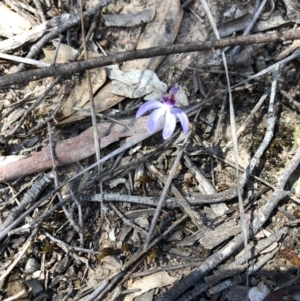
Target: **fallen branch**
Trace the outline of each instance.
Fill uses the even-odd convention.
[[[91,127],[81,134],[73,138],[58,142],[54,149],[56,166],[61,166],[73,162],[77,162],[94,154],[95,152],[93,133],[93,128]],[[48,145],[40,151],[30,156],[15,162],[9,163],[1,166],[0,173],[0,181],[7,181],[19,177],[52,168],[52,164],[50,148]],[[102,149],[112,143],[117,141],[121,138],[132,136],[137,136],[147,132],[146,125],[146,121],[147,117],[136,119],[132,117],[122,120],[123,125],[117,124],[113,124],[110,122],[99,123],[97,127]],[[131,127],[130,131],[127,127]]]
[[[20,84],[25,84],[29,82],[51,76],[68,75],[95,68],[137,59],[154,57],[158,56],[206,50],[217,48],[222,48],[235,45],[244,45],[265,43],[278,42],[290,40],[300,39],[300,29],[295,30],[289,30],[281,33],[277,32],[264,34],[259,34],[229,38],[215,41],[211,41],[196,43],[189,43],[159,47],[155,47],[134,51],[130,51],[98,58],[89,59],[85,61],[78,61],[71,63],[35,70],[26,71],[1,77],[0,78],[0,89],[11,85]]]
[[[43,176],[43,178],[35,182],[31,188],[25,194],[20,204],[16,207],[10,210],[10,214],[8,216],[5,220],[0,226],[0,232],[1,232],[13,222],[23,212],[28,205],[36,201],[46,187],[50,185],[53,179],[53,175],[51,172]]]

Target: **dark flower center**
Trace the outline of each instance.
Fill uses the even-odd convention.
[[[163,96],[163,100],[164,104],[170,105],[171,106],[175,106],[176,102],[176,100],[174,96],[174,94],[170,94],[172,93],[168,94],[167,94]]]

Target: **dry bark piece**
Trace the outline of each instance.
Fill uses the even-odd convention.
[[[108,26],[128,27],[132,27],[140,24],[145,23],[145,24],[153,20],[153,19],[155,15],[155,9],[147,9],[136,13],[128,14],[104,14],[103,17],[105,21],[105,25]]]
[[[21,34],[8,39],[4,40],[0,42],[0,52],[4,53],[17,48],[21,46],[27,42],[31,42],[35,41],[43,35],[50,28],[57,25],[55,24],[60,22],[58,21],[60,20],[64,20],[69,17],[66,13],[61,16],[53,19],[40,25],[38,25],[27,31]]]
[[[173,43],[177,35],[181,22],[183,14],[183,10],[181,9],[179,0],[174,1],[174,0],[165,1],[155,0],[156,15],[152,22],[148,23],[139,40],[136,49],[146,49],[150,47],[161,46],[171,44]],[[124,97],[116,95],[112,92],[113,87],[111,82],[104,86],[94,98],[96,112],[101,112],[117,104],[122,101]],[[155,70],[164,58],[163,56],[146,59],[142,59],[126,62],[122,66],[122,71],[130,71],[133,69],[138,69],[143,70],[147,69],[151,70]],[[82,111],[78,111],[65,120],[61,121],[61,124],[63,124],[80,120],[90,115],[89,113]],[[83,108],[89,111],[89,103]]]
[[[60,166],[81,160],[90,156],[95,153],[93,133],[93,128],[91,127],[81,134],[73,138],[58,142],[54,149],[56,166]],[[15,162],[4,165],[3,164],[0,170],[0,181],[7,181],[22,176],[52,168],[52,161],[49,147],[45,147],[41,151],[34,154],[33,155]],[[97,127],[101,148],[103,148],[123,137],[136,137],[147,132],[146,123],[148,116],[137,119],[130,117],[121,121],[123,124],[131,128],[131,130],[124,126],[119,124],[114,124],[111,122],[107,122],[99,123]]]
[[[204,248],[208,249],[212,249],[220,244],[224,241],[233,236],[241,232],[241,226],[239,222],[238,224],[233,220],[232,220],[228,222],[221,225],[221,226],[217,227],[213,230],[207,230],[204,235],[200,240],[200,242]]]
[[[2,36],[10,38],[14,37],[14,35],[18,35],[23,33],[29,30],[31,26],[30,22],[18,14],[14,12],[7,7],[2,3],[0,3],[0,17],[1,21],[0,26],[0,36]]]

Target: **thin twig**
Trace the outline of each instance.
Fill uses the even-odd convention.
[[[230,287],[238,284],[245,280],[245,276],[243,277],[238,276],[233,278],[233,280],[229,279],[222,282],[216,285],[210,289],[212,294],[216,294]],[[275,248],[273,251],[263,256],[261,256],[255,264],[255,265],[249,267],[248,272],[249,276],[250,275],[256,272],[264,266],[268,261],[274,257],[277,252],[278,252],[279,248]]]
[[[38,106],[45,98],[59,81],[60,81],[62,77],[60,76],[58,76],[49,86],[41,96],[25,111],[21,119],[15,127],[9,134],[8,137],[10,137],[14,135],[24,122],[27,117],[32,110]]]
[[[2,53],[0,53],[0,58],[5,59],[11,61],[22,63],[39,67],[48,67],[51,65],[48,63],[42,62],[37,60],[26,58],[21,57],[13,55]]]
[[[186,136],[182,146],[181,147],[176,158],[170,171],[164,187],[162,192],[154,215],[151,224],[148,234],[143,247],[145,250],[148,247],[155,227],[160,214],[162,208],[165,202],[165,199],[170,186],[177,169],[177,167],[182,156],[183,152],[185,148],[191,132],[188,132],[190,133]]]
[[[61,33],[71,28],[80,23],[80,15],[76,15],[68,21],[61,24],[54,30],[47,34],[43,36],[43,38],[39,40],[36,44],[32,46],[26,57],[27,58],[33,58],[37,55],[39,54],[42,49],[48,42]],[[89,10],[84,13],[84,17],[87,17],[94,14],[102,7],[107,5],[112,1],[108,0],[100,0],[95,7]],[[20,64],[16,71],[17,74],[25,68],[24,64]]]
[[[70,192],[76,205],[78,209],[78,220],[80,232],[82,232],[82,234],[80,236],[80,246],[83,247],[84,243],[83,231],[82,230],[84,225],[83,224],[82,212],[82,208],[81,204],[77,199],[74,194],[72,189],[70,189]]]
[[[272,83],[268,113],[268,120],[267,118],[268,124],[267,129],[264,137],[262,142],[257,150],[254,155],[245,171],[240,180],[240,184],[243,188],[246,184],[250,175],[256,166],[265,151],[269,145],[273,137],[277,118],[274,111],[274,100],[276,95],[276,91],[277,81],[280,74],[278,70],[279,66],[277,63],[277,70],[274,74]]]
[[[45,175],[41,179],[36,181],[31,188],[27,191],[23,197],[23,198],[19,205],[11,210],[9,215],[5,220],[0,226],[0,241],[7,234],[9,230],[7,231],[8,227],[12,225],[14,223],[15,226],[18,225],[15,222],[20,215],[25,209],[29,204],[36,202],[38,198],[45,189],[52,183],[53,179],[53,173],[51,172]]]
[[[191,208],[191,206],[187,200],[187,199],[179,190],[175,185],[171,183],[170,185],[170,189],[172,193],[174,195],[179,206],[191,219],[199,229],[201,226],[201,220],[200,216],[196,211]],[[153,165],[147,165],[148,170],[155,175],[155,177],[159,179],[162,183],[166,185],[167,181],[166,176],[155,168]],[[193,198],[189,198],[190,201],[193,202]],[[168,202],[165,200],[164,205]]]
[[[60,37],[56,46],[55,52],[52,60],[52,64],[51,65],[55,66],[56,64],[56,62],[59,51],[62,39],[62,37]]]
[[[254,117],[254,115],[258,110],[261,106],[269,94],[270,93],[270,89],[268,88],[264,93],[253,109],[251,111],[243,123],[240,127],[237,132],[237,136],[238,138],[245,129],[249,123]],[[232,144],[232,140],[228,141],[224,148],[221,150],[225,153],[231,145]]]
[[[141,227],[137,225],[125,217],[124,216],[122,213],[114,204],[110,203],[110,207],[116,212],[118,216],[122,219],[123,223],[131,227],[142,234],[142,235],[147,236],[147,231],[145,230]],[[102,200],[103,202],[103,197]]]
[[[81,247],[75,247],[68,244],[56,238],[49,233],[45,231],[43,231],[43,234],[49,238],[52,241],[58,244],[62,245],[67,249],[70,251],[73,251],[85,253],[95,255],[99,255],[100,253],[99,251],[95,251],[90,249],[86,249]]]
[[[263,0],[257,10],[253,15],[251,20],[247,26],[243,33],[243,36],[247,36],[250,32],[256,21],[263,10],[264,7],[267,1],[268,0]],[[232,56],[230,57],[234,57],[239,50],[240,48],[240,46],[237,46],[233,48],[230,55]]]
[[[238,164],[239,160],[238,149],[236,124],[234,108],[232,96],[231,89],[230,81],[228,73],[227,62],[224,51],[222,51],[222,59],[225,71],[226,71],[227,89],[228,87],[229,104],[230,118],[231,132],[233,144],[233,150],[235,162],[235,170],[237,186],[237,192],[239,207],[241,225],[244,241],[244,247],[246,251],[247,249],[248,238],[247,231],[247,226],[243,204],[242,193],[241,188],[239,184],[240,181],[239,168]],[[200,0],[202,5],[209,20],[211,26],[214,32],[216,39],[220,40],[220,36],[206,0]],[[248,293],[248,286],[249,288],[248,280],[247,276],[246,290]],[[248,294],[246,292],[246,297]],[[245,263],[248,264],[248,262]]]
[[[74,220],[71,213],[68,210],[65,205],[63,201],[62,195],[61,195],[60,191],[58,191],[56,192],[59,199],[59,202],[62,203],[62,208],[68,220],[72,226],[76,231],[78,234],[80,238],[80,242],[81,240],[82,244],[84,240],[83,235],[82,229],[80,228]],[[55,187],[57,188],[59,185],[56,169],[56,163],[54,150],[52,140],[51,130],[51,126],[49,122],[46,124],[48,125],[49,143],[51,157],[52,161],[52,165],[53,167],[52,169],[54,177]]]

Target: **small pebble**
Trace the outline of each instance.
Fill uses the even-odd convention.
[[[25,266],[25,272],[29,274],[30,274],[40,269],[40,265],[37,261],[37,260],[33,258],[29,258],[27,261],[26,265]]]

